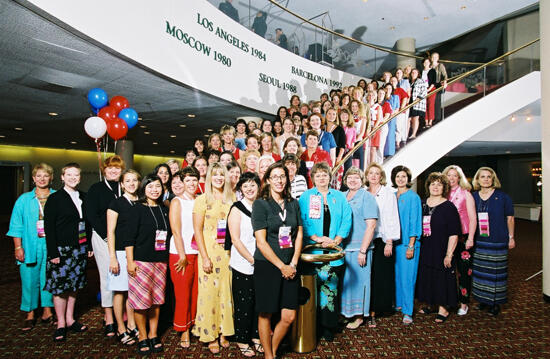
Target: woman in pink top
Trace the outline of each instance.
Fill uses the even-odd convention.
[[[468,311],[468,305],[470,296],[472,279],[472,253],[477,222],[476,217],[476,211],[474,199],[470,192],[471,186],[468,182],[461,168],[455,165],[450,165],[444,169],[443,174],[447,177],[450,187],[448,198],[457,208],[459,213],[462,230],[462,234],[459,238],[455,251],[455,255],[457,259],[457,268],[459,284],[459,297],[460,307],[457,314],[461,316],[466,315]]]
[[[353,148],[356,141],[356,135],[355,122],[353,117],[350,111],[346,108],[341,108],[339,115],[341,125],[344,129],[346,136],[346,143],[344,156],[346,154]],[[348,168],[352,167],[352,159],[350,158],[345,162],[344,167],[344,172],[346,172]]]

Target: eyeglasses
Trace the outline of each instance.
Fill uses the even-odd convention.
[[[273,175],[275,176],[271,176],[268,178],[272,181],[275,181],[280,180],[278,181],[284,182],[286,180],[286,176],[284,175],[277,176]]]

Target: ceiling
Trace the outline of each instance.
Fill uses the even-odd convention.
[[[217,130],[224,124],[233,123],[238,116],[262,116],[266,115],[199,92],[168,80],[132,64],[74,35],[12,1],[0,0],[0,74],[0,144],[11,144],[89,150],[95,150],[95,144],[84,132],[84,121],[92,115],[86,97],[88,91],[95,87],[103,88],[110,97],[117,95],[125,96],[141,118],[137,126],[129,130],[127,138],[135,142],[134,151],[138,154],[166,155],[170,154],[183,156],[185,150],[195,137],[204,136],[209,128]],[[52,112],[59,115],[51,116]]]
[[[102,87],[111,96],[122,95],[128,98],[131,106],[139,112],[140,120],[137,126],[130,130],[127,137],[134,142],[135,154],[167,155],[182,156],[194,138],[208,135],[208,129],[218,129],[222,124],[233,123],[236,117],[243,116],[267,117],[272,116],[230,103],[192,89],[131,63],[129,59],[120,58],[96,45],[82,39],[10,0],[0,0],[0,99],[0,144],[6,144],[88,150],[95,150],[95,143],[84,133],[83,123],[91,114],[86,95],[92,87]],[[464,11],[455,8],[463,2],[446,0],[424,0],[422,4],[431,6],[434,18],[429,31],[417,31],[410,19],[430,10],[419,8],[403,10],[403,1],[386,2],[381,5],[375,0],[338,1],[338,9],[330,12],[335,28],[348,26],[350,31],[372,12],[407,27],[415,28],[417,46],[447,39],[500,16],[533,3],[533,1],[520,0],[503,2],[496,8],[492,2],[474,1],[463,1],[467,7]],[[334,3],[325,0],[308,1],[289,1],[288,7],[306,16],[312,16],[334,7]],[[363,40],[389,46],[404,33],[386,31],[379,38],[385,41],[374,41],[374,25],[389,20],[377,20],[366,24],[370,28]],[[488,9],[491,2],[493,6],[489,15],[457,17],[469,13],[471,7]],[[266,0],[250,2],[260,8],[266,7]],[[349,17],[337,17],[336,13],[349,14]],[[243,6],[243,1],[233,3],[239,7]],[[435,27],[440,23],[453,26]],[[401,15],[392,17],[393,12]],[[58,113],[54,117],[48,113]],[[268,26],[274,27],[275,21]]]

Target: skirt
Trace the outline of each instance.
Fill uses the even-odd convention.
[[[277,313],[284,309],[289,309],[294,310],[298,308],[298,297],[300,285],[299,278],[300,276],[298,272],[293,279],[288,280],[283,278],[279,269],[268,261],[259,260],[254,262],[254,271],[253,275],[255,292],[256,312],[261,313]]]
[[[129,276],[128,304],[134,309],[139,310],[145,310],[154,305],[160,305],[164,304],[165,298],[166,276],[167,264],[163,262],[149,262],[135,261],[137,268],[137,273],[135,277]]]
[[[68,246],[58,247],[60,262],[59,264],[54,264],[50,261],[47,262],[46,269],[46,283],[44,289],[54,295],[59,295],[68,292],[74,292],[85,287],[87,283],[86,278],[87,252],[87,248],[84,244],[78,247]]]
[[[115,291],[124,292],[128,291],[128,279],[127,264],[126,251],[116,251],[116,255],[119,265],[119,274],[114,274],[109,271],[108,275],[107,286],[108,291]]]
[[[499,304],[503,304],[507,302],[508,252],[508,242],[494,243],[490,238],[477,236],[476,239],[476,244],[473,258],[472,295],[478,302],[491,305]]]
[[[363,267],[360,266],[357,259],[359,251],[346,251],[345,260],[345,270],[344,274],[341,298],[341,314],[348,318],[358,315],[369,316],[370,305],[371,285],[372,250],[367,250],[366,265]]]

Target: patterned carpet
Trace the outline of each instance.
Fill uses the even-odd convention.
[[[406,327],[401,324],[401,317],[396,315],[378,320],[378,328],[372,329],[362,326],[355,331],[345,330],[337,335],[332,344],[322,340],[314,352],[307,354],[288,353],[282,356],[292,358],[515,358],[550,358],[550,305],[542,302],[541,275],[527,282],[523,280],[541,269],[541,224],[517,220],[516,240],[518,247],[510,253],[509,305],[504,306],[502,313],[496,318],[474,309],[465,317],[459,317],[454,313],[445,324],[435,324],[433,315],[415,315],[413,325]],[[91,327],[87,333],[70,335],[64,344],[54,344],[50,338],[54,328],[38,324],[31,332],[23,333],[19,330],[23,317],[19,310],[20,290],[19,276],[13,258],[13,246],[10,240],[0,241],[0,322],[3,329],[0,333],[0,358],[137,358],[135,347],[123,347],[112,340],[104,338],[101,326],[102,315],[96,299],[98,281],[93,265],[89,272],[89,285],[79,296],[77,303],[80,320]],[[157,358],[238,358],[242,357],[235,344],[215,356],[211,355],[206,347],[194,341],[190,349],[184,350],[178,347],[178,337],[172,329],[168,329],[163,336],[165,352]],[[6,224],[1,224],[0,230],[6,234]]]

